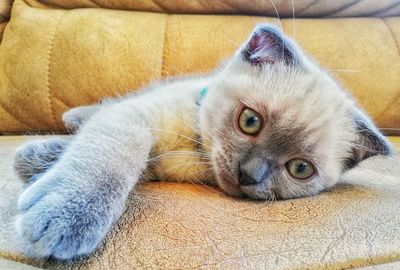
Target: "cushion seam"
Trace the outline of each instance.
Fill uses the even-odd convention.
[[[47,80],[46,84],[47,92],[47,98],[49,106],[50,113],[51,119],[53,126],[53,128],[56,128],[56,118],[54,112],[53,104],[52,99],[52,93],[50,76],[51,72],[51,61],[56,37],[56,33],[60,22],[62,17],[65,15],[61,14],[58,19],[54,27],[54,29],[51,37],[48,51],[47,64]]]
[[[165,52],[167,40],[167,33],[169,25],[169,16],[170,15],[166,14],[166,20],[164,29],[163,44],[162,51],[161,68],[160,77],[163,78],[167,75],[165,70],[165,66],[164,64],[166,57],[166,52]]]
[[[396,3],[396,2],[392,5],[386,6],[385,8],[381,10],[376,12],[372,12],[369,14],[366,15],[368,16],[385,17],[400,16],[398,15],[390,15],[390,13],[389,13],[392,9],[398,7],[400,3]]]
[[[329,12],[329,11],[323,15],[325,16],[323,17],[335,17],[339,12],[339,14],[344,11],[345,11],[351,7],[363,1],[361,0],[355,0],[355,1],[345,5],[339,8]]]
[[[313,0],[313,2],[312,2],[301,10],[297,11],[297,14],[294,15],[297,16],[303,14],[310,8],[315,5],[318,1],[319,0]]]

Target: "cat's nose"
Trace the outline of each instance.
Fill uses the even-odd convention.
[[[271,162],[258,158],[252,158],[240,163],[240,168],[239,183],[241,186],[245,186],[254,185],[261,183],[266,180],[267,177],[271,167]]]

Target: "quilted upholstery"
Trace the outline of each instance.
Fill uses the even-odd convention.
[[[399,211],[400,207],[400,151],[392,158],[372,158],[364,162],[362,166],[347,173],[343,178],[344,184],[332,190],[315,197],[269,203],[233,199],[221,193],[217,188],[187,184],[165,183],[152,183],[141,186],[131,195],[124,215],[108,236],[103,247],[92,256],[72,264],[65,264],[46,261],[35,261],[23,256],[24,246],[17,235],[13,224],[16,211],[16,201],[21,185],[12,173],[11,166],[14,149],[24,141],[33,140],[32,136],[24,137],[12,137],[2,136],[0,140],[0,181],[1,186],[0,207],[0,256],[5,258],[40,267],[55,269],[81,269],[85,270],[110,269],[180,269],[184,268],[217,269],[342,269],[400,261],[400,215]],[[396,146],[400,149],[400,137],[391,139],[397,141]]]
[[[136,89],[152,80],[176,74],[211,70],[218,62],[232,54],[258,22],[272,22],[279,25],[279,20],[262,17],[185,15],[173,15],[92,8],[66,10],[40,7],[34,8],[22,0],[14,2],[11,19],[6,28],[0,48],[0,132],[5,133],[64,129],[59,116],[68,108],[97,101],[102,97],[126,92],[130,89]],[[292,19],[282,20],[282,27],[289,36],[295,36],[298,42],[349,89],[382,128],[400,128],[400,88],[400,60],[398,46],[400,39],[400,17],[388,18],[297,19],[294,26]]]

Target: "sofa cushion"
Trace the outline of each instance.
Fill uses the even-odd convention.
[[[64,130],[60,115],[71,107],[95,102],[105,96],[111,96],[139,88],[151,81],[178,74],[210,70],[219,62],[233,53],[241,42],[248,36],[255,24],[262,22],[280,24],[278,20],[264,17],[176,15],[88,8],[67,10],[44,7],[32,7],[22,0],[16,0],[13,6],[11,19],[5,30],[0,48],[0,132],[7,133],[33,131]],[[372,116],[381,128],[399,128],[400,62],[397,45],[400,39],[400,16],[386,19],[372,18],[322,19],[297,19],[295,25],[291,19],[281,20],[282,27],[289,36],[294,36],[300,44],[348,88]]]
[[[150,183],[138,187],[130,196],[125,213],[109,234],[102,247],[90,256],[74,263],[61,263],[29,259],[24,253],[27,249],[16,232],[14,224],[17,198],[22,185],[11,171],[14,151],[22,142],[39,138],[34,136],[22,137],[0,136],[0,256],[9,259],[41,267],[55,269],[175,269],[202,268],[225,269],[344,269],[400,261],[400,166],[400,137],[394,138],[398,150],[393,157],[376,157],[368,159],[343,176],[342,185],[314,197],[274,202],[246,201],[229,197],[214,187],[187,184],[167,183]]]

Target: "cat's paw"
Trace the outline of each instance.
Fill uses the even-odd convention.
[[[29,142],[20,147],[16,152],[13,165],[15,171],[21,180],[26,182],[30,182],[34,180],[35,176],[43,173],[51,167],[59,158],[64,151],[68,144],[69,143],[65,140],[57,138],[53,138],[45,140],[37,140]]]
[[[46,179],[39,179],[36,183],[29,187],[21,196],[18,203],[20,213],[17,219],[17,227],[19,232],[30,245],[33,255],[37,257],[53,257],[58,259],[67,260],[91,253],[101,243],[112,223],[112,213],[110,213],[110,206],[104,202],[104,196],[95,192],[92,195],[89,190],[82,188],[69,186],[64,183],[62,179],[55,179],[56,186]]]

